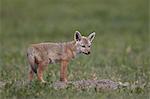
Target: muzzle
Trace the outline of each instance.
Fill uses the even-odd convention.
[[[85,53],[87,52],[83,52],[84,54],[89,55],[90,54],[90,50],[89,52]]]

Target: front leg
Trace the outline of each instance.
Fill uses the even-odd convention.
[[[60,81],[67,82],[67,69],[68,61],[63,60],[62,62],[61,60],[61,64],[60,77]]]

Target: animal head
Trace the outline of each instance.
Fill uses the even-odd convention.
[[[77,54],[78,53],[83,53],[87,55],[90,54],[91,44],[95,36],[95,32],[90,33],[88,37],[82,36],[80,32],[78,31],[76,31],[74,35],[74,39],[76,43]]]

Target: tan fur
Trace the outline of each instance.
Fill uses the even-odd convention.
[[[89,54],[90,50],[91,41],[89,41],[93,39],[94,38],[90,39],[87,37],[83,37],[77,30],[75,34],[77,34],[74,41],[63,43],[44,43],[34,44],[30,45],[30,46],[27,51],[27,55],[28,61],[31,67],[29,73],[29,80],[32,80],[33,78],[34,73],[37,73],[38,79],[43,82],[46,82],[43,79],[43,71],[45,67],[47,67],[48,64],[56,63],[60,63],[61,64],[60,75],[60,80],[66,82],[67,82],[67,67],[68,63],[71,59],[75,58],[76,55],[80,53]],[[83,44],[85,47],[86,48],[82,48]],[[94,35],[95,37],[95,34]]]

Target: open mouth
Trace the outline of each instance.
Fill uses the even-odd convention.
[[[87,52],[82,52],[86,55],[89,55],[91,53],[89,52],[85,53]]]

